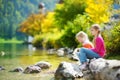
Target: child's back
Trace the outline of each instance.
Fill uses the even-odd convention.
[[[83,47],[88,48],[93,48],[93,44],[88,40],[86,42],[85,40],[83,44],[82,45]]]

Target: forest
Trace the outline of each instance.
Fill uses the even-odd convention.
[[[45,4],[47,10],[49,11],[53,11],[54,7],[55,7],[55,3],[59,2],[57,1],[59,0],[51,0],[53,1],[47,0],[0,0],[0,29],[1,35],[0,33],[0,38],[2,38],[6,40],[14,38],[17,38],[19,40],[24,40],[24,39],[26,35],[18,31],[19,26],[21,22],[25,20],[27,17],[33,13],[38,13],[39,11],[38,5],[42,2]]]

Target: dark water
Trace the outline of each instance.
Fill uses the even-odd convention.
[[[42,50],[36,49],[31,45],[15,44],[11,43],[13,44],[0,44],[0,66],[4,66],[6,70],[2,71],[0,71],[0,80],[35,80],[33,79],[38,80],[43,80],[43,79],[47,80],[51,80],[51,79],[54,75],[55,74],[51,74],[49,75],[50,74],[45,75],[44,73],[48,73],[45,71],[55,71],[60,62],[65,61],[71,62],[68,57],[59,57],[55,54],[48,54],[46,50]],[[48,61],[51,65],[52,63],[52,67],[49,70],[45,70],[39,74],[33,75],[32,76],[28,74],[27,75],[23,74],[25,75],[18,73],[10,73],[9,70],[11,70],[17,67],[22,67],[24,70],[27,66],[35,64],[36,62],[40,61]],[[13,78],[15,79],[10,79]]]

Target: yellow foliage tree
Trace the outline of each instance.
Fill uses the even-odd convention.
[[[48,15],[47,13],[46,17],[42,23],[42,31],[43,33],[50,32],[51,32],[54,27],[54,23],[53,25],[54,21],[54,12],[48,12]]]
[[[87,12],[90,17],[92,22],[97,23],[104,23],[109,22],[110,16],[111,15],[110,12],[113,1],[111,0],[86,0],[87,7],[85,11]]]
[[[54,16],[54,12],[48,12],[43,22],[42,23],[41,29],[42,31],[42,35],[39,35],[44,39],[42,44],[44,48],[45,46],[46,48],[46,43],[50,41],[50,45],[51,44],[55,46],[55,40],[59,38],[61,34],[60,30],[59,29],[55,24],[54,26],[55,21]],[[56,35],[57,35],[57,36],[56,37]],[[48,37],[45,37],[46,36]]]
[[[43,21],[45,17],[43,14],[31,14],[25,21],[20,24],[20,31],[29,35],[34,36],[37,34],[40,34],[41,32],[41,24]]]

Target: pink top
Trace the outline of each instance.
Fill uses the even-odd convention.
[[[99,37],[95,38],[95,47],[90,49],[97,53],[100,55],[98,56],[104,57],[106,51],[103,38],[101,36],[97,36]]]

